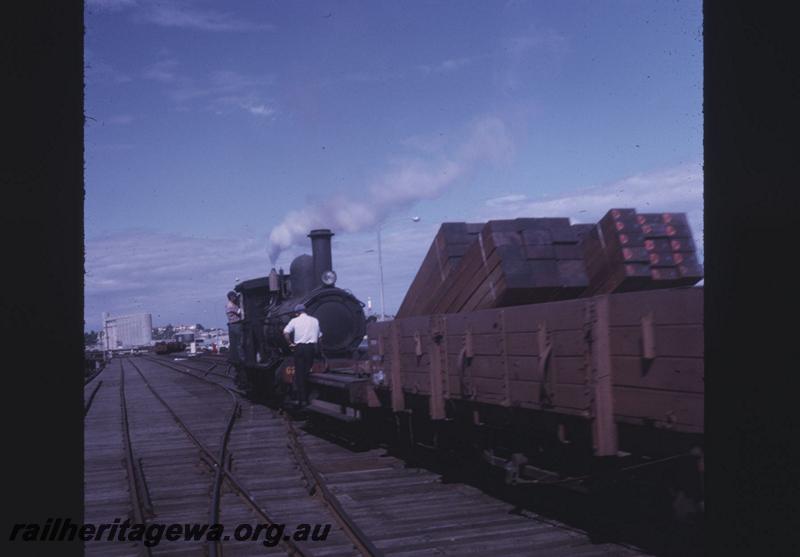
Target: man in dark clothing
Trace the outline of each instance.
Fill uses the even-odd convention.
[[[228,361],[236,367],[236,374],[235,383],[241,388],[245,388],[247,384],[246,373],[242,365],[244,360],[243,329],[243,312],[240,306],[239,297],[235,291],[229,291],[227,295],[226,314],[228,323],[229,339],[229,346]]]

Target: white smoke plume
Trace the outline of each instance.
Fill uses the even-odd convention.
[[[335,231],[356,232],[373,228],[394,211],[407,207],[421,200],[435,198],[455,184],[479,164],[484,162],[497,163],[513,157],[514,145],[505,123],[497,117],[486,117],[472,123],[465,135],[466,139],[448,153],[431,160],[421,158],[406,160],[398,164],[369,187],[366,200],[355,200],[343,195],[337,195],[301,209],[289,212],[284,220],[273,228],[269,236],[269,256],[274,266],[280,253],[291,246],[305,243],[308,232],[316,228],[329,228]]]

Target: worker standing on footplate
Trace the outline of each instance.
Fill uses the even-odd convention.
[[[298,408],[308,405],[307,379],[317,351],[317,347],[322,334],[318,320],[306,313],[306,307],[302,304],[297,304],[294,309],[296,315],[286,326],[283,331],[285,339],[294,352],[294,359],[295,369],[293,383]]]
[[[226,313],[229,333],[229,344],[228,363],[235,366],[236,372],[235,384],[240,388],[247,388],[246,372],[243,368],[244,358],[243,313],[239,296],[234,290],[227,293]]]

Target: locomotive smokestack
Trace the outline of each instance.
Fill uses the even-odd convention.
[[[279,284],[279,278],[277,273],[274,267],[273,267],[270,272],[268,276],[269,292],[276,292],[280,289]]]
[[[314,274],[314,288],[323,284],[322,278],[323,272],[332,270],[332,259],[331,238],[334,234],[328,229],[317,229],[311,231],[308,236],[311,240],[312,244],[312,251]]]

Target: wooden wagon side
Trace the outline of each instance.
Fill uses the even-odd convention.
[[[596,296],[583,299],[401,319],[371,325],[368,332],[374,368],[384,371],[383,389],[390,389],[392,410],[405,410],[408,396],[427,397],[429,417],[433,420],[448,419],[454,403],[523,410],[584,420],[591,429],[592,449],[596,456],[616,455],[619,450],[618,427],[622,424],[693,434],[703,433],[703,288],[677,288]]]

